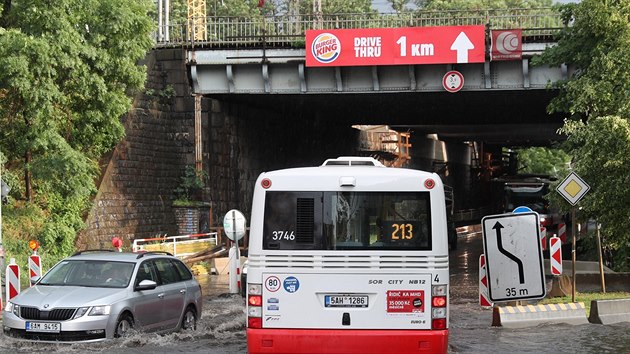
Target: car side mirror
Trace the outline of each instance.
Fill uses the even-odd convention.
[[[136,287],[135,290],[140,290],[138,291],[147,290],[151,290],[156,288],[157,287],[157,283],[156,282],[151,280],[145,279],[146,280],[142,280]]]

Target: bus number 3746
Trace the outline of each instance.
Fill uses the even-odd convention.
[[[295,239],[295,235],[294,231],[274,231],[273,230],[271,239],[275,241],[284,240],[290,241],[294,241]]]

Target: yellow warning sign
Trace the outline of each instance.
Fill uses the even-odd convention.
[[[587,193],[590,188],[591,187],[579,177],[575,172],[571,172],[557,188],[557,191],[572,205],[577,204],[582,197]]]

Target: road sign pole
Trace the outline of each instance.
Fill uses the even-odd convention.
[[[601,224],[597,223],[597,241],[599,257],[599,265],[601,281],[602,292],[606,294],[605,280],[603,266],[603,258],[601,242],[601,238],[600,234]]]
[[[576,291],[576,222],[575,207],[572,207],[572,213],[571,211],[572,217],[572,302],[577,302],[575,301]]]

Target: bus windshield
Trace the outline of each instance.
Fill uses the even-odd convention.
[[[430,201],[428,192],[324,192],[266,191],[263,237],[263,248],[271,250],[431,250],[431,228]]]

